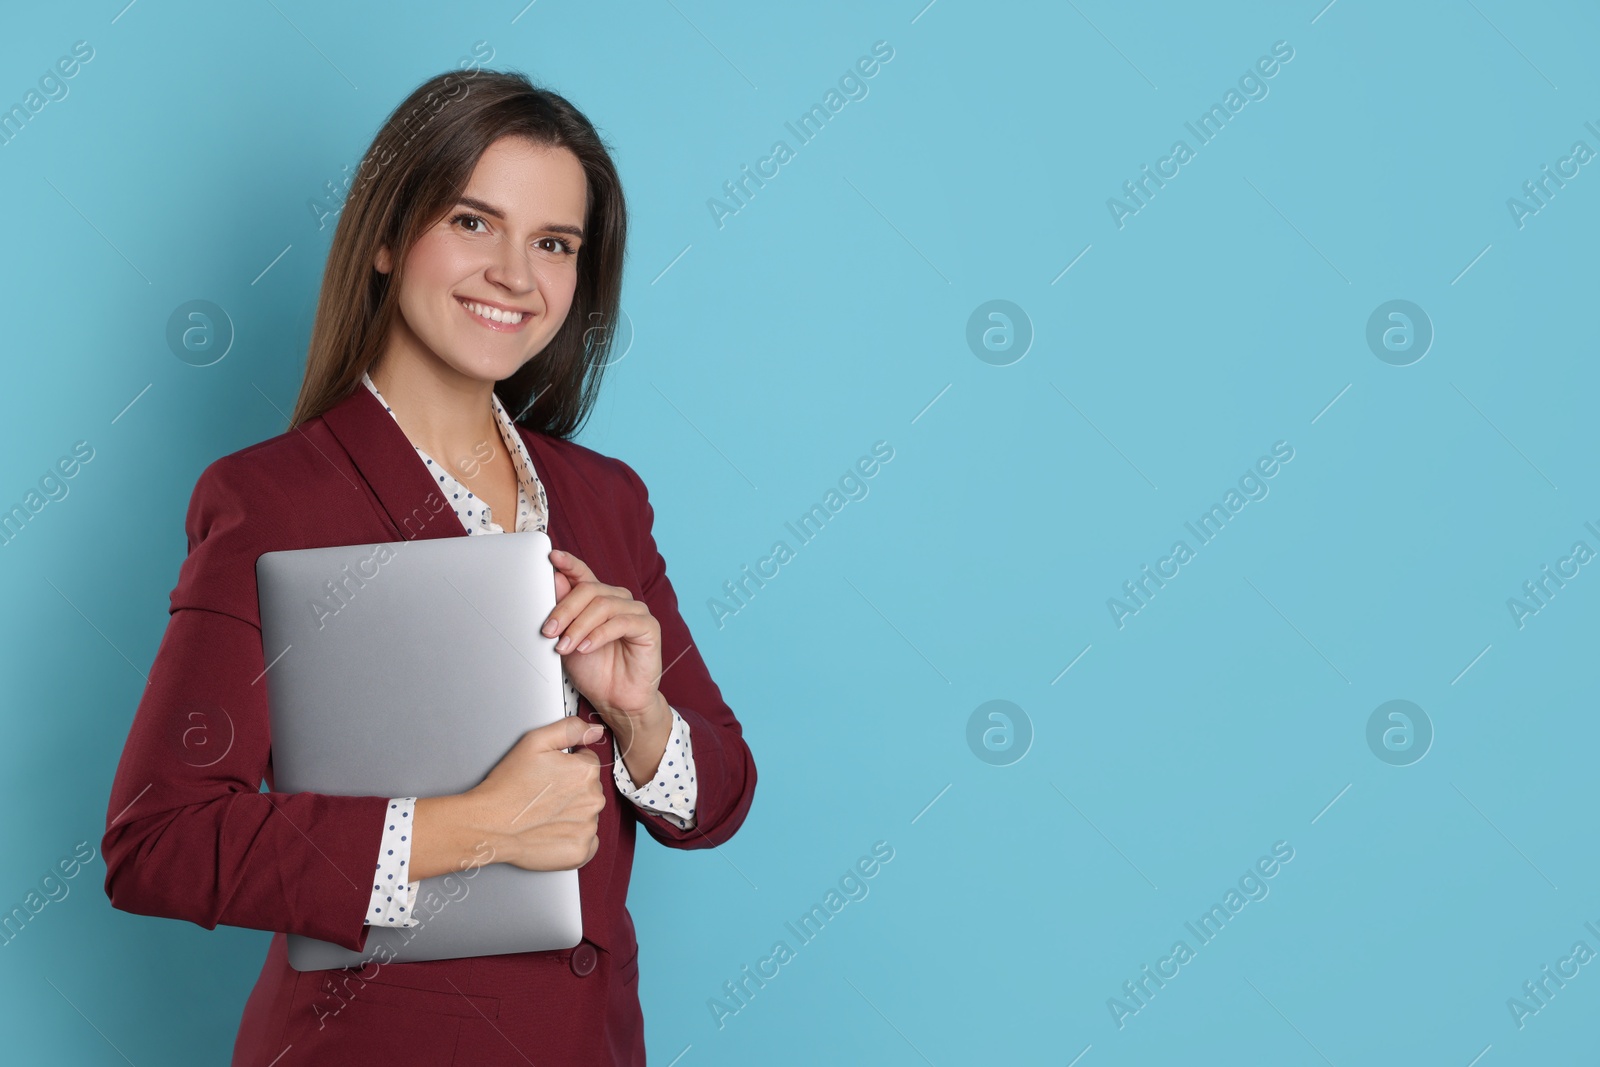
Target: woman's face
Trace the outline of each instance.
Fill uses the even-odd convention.
[[[421,358],[437,360],[464,376],[485,381],[503,381],[546,347],[567,316],[574,295],[587,196],[586,174],[574,153],[509,136],[496,141],[483,153],[458,201],[422,235],[408,253],[399,294],[400,315],[393,328],[385,358],[397,348]],[[389,248],[380,249],[373,266],[385,274],[393,267]],[[485,306],[507,313],[501,322],[484,317]]]

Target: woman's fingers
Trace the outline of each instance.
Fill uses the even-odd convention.
[[[594,605],[612,601],[636,604],[626,590],[594,583],[585,583],[573,589],[557,603],[541,629],[546,637],[572,633],[572,624],[586,612],[594,611]]]
[[[557,643],[557,650],[563,652],[578,648],[586,639],[591,641],[591,647],[597,647],[601,642],[593,640],[591,635],[595,629],[613,618],[633,618],[648,617],[648,608],[640,602],[627,598],[603,595],[592,598],[566,625],[562,637]]]
[[[618,613],[595,627],[573,647],[580,653],[594,652],[613,640],[653,636],[656,631],[654,619],[646,613]]]
[[[552,549],[549,556],[552,563],[557,569],[565,573],[574,585],[587,581],[598,581],[593,571],[586,563],[572,554],[559,549]]]
[[[576,557],[559,550],[552,550],[550,557],[557,570],[558,602],[541,629],[546,636],[555,636],[569,630],[571,622],[589,608],[594,601],[603,597],[631,600],[631,594],[627,589],[598,582],[590,568]],[[570,587],[565,594],[560,593],[561,578]],[[575,638],[573,642],[557,646],[563,651],[580,638]]]

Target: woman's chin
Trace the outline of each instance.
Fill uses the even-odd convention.
[[[462,358],[451,355],[441,357],[441,361],[457,373],[463,376],[481,381],[498,382],[510,377],[528,361],[508,356],[499,356],[489,357],[480,353]]]

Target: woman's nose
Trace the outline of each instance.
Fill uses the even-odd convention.
[[[535,274],[525,251],[507,242],[501,245],[491,263],[486,269],[486,277],[514,293],[524,293],[534,288]]]

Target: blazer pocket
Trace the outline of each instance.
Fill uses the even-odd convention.
[[[377,1005],[409,1012],[424,1012],[457,1017],[498,1019],[500,998],[400,984],[391,980],[361,979],[355,971],[325,971],[321,986],[324,994],[340,997],[351,1006]]]

